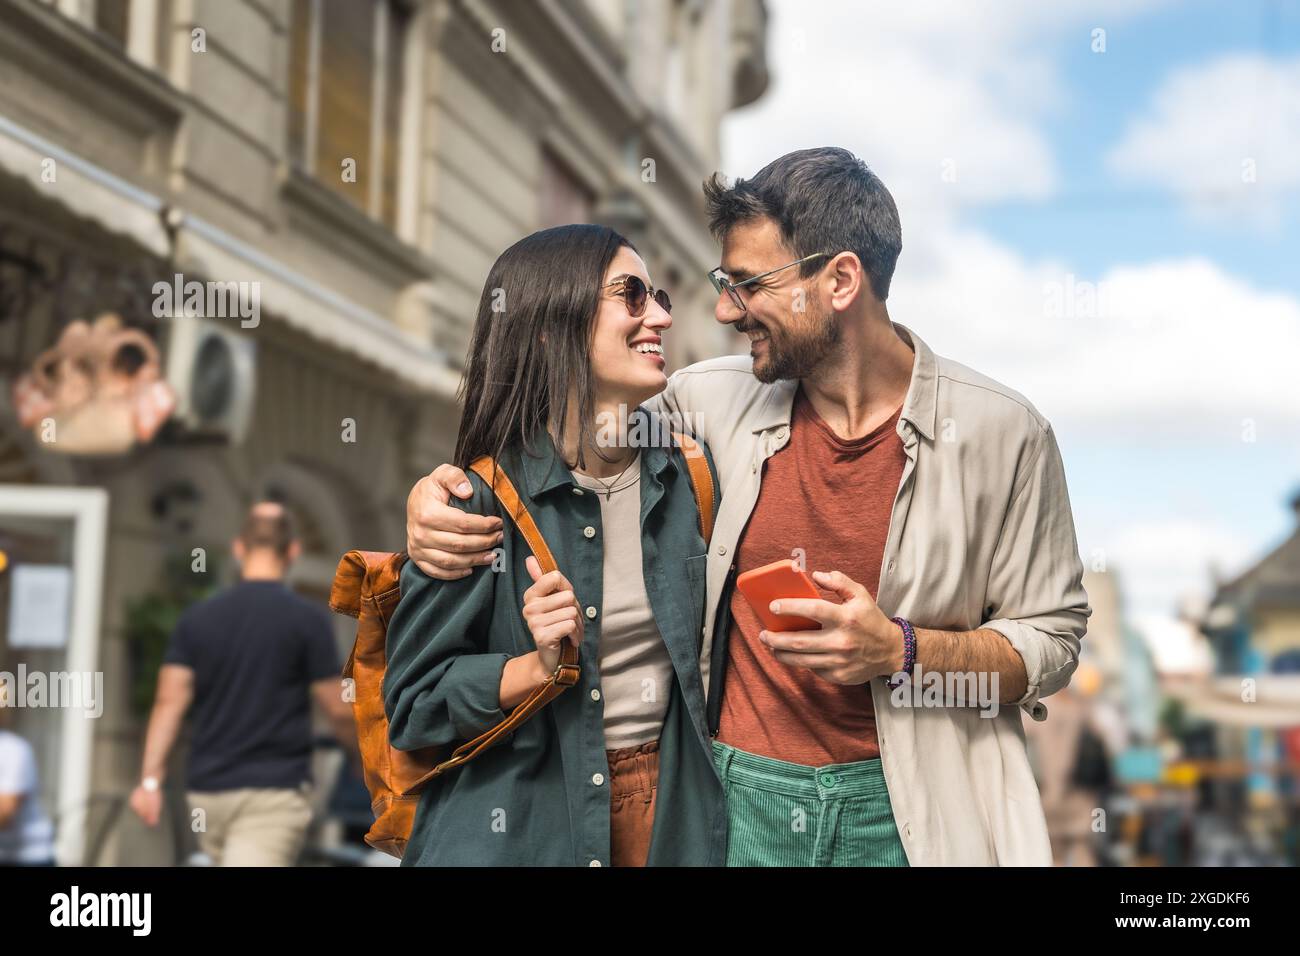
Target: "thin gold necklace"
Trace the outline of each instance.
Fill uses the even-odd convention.
[[[608,483],[597,477],[593,476],[586,476],[602,486],[607,502],[614,491],[621,491],[635,484],[640,478],[639,472],[634,480],[620,488],[613,488],[617,483],[634,463],[639,459],[639,454],[634,454],[622,471]],[[597,491],[598,496],[601,493]]]

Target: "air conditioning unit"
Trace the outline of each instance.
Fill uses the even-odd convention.
[[[207,437],[224,437],[232,444],[242,443],[250,426],[255,399],[256,375],[256,347],[250,338],[223,327],[219,319],[173,316],[170,321],[166,358],[166,377],[176,394],[177,406],[172,416],[190,433]]]

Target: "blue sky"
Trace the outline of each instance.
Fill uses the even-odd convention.
[[[1135,113],[1170,72],[1234,52],[1280,58],[1300,56],[1300,3],[1245,0],[1236,3],[1206,2],[1171,4],[1107,31],[1107,51],[1100,56],[1075,35],[1054,40],[1070,99],[1069,108],[1043,123],[1065,180],[1059,197],[1042,202],[1007,202],[980,210],[972,220],[1019,249],[1067,253],[1084,274],[1096,274],[1117,263],[1165,255],[1205,254],[1238,275],[1249,276],[1262,286],[1300,295],[1300,218],[1291,214],[1276,232],[1229,221],[1203,222],[1184,214],[1178,199],[1164,191],[1120,181],[1105,169],[1104,157],[1121,133],[1126,117]]]
[[[932,347],[1021,391],[1053,421],[1065,458],[1082,554],[1118,572],[1127,607],[1171,665],[1180,667],[1179,648],[1159,646],[1182,599],[1208,595],[1210,567],[1233,575],[1274,546],[1295,526],[1287,501],[1300,482],[1300,3],[1110,0],[1037,2],[865,4],[839,0],[772,0],[768,55],[773,80],[765,97],[723,123],[724,169],[745,176],[787,150],[830,143],[851,149],[870,164],[895,194],[903,221],[904,247],[889,304],[892,317],[916,330]],[[1051,311],[1049,293],[1065,295],[1069,312]],[[1075,297],[1081,287],[1105,294],[1096,300]],[[1105,30],[1105,52],[1095,50],[1097,28]]]

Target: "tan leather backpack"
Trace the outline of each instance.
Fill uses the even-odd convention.
[[[512,732],[580,678],[577,650],[566,641],[557,670],[498,725],[447,753],[443,747],[402,752],[390,745],[382,685],[386,664],[386,637],[388,624],[400,598],[400,576],[407,554],[352,550],[341,558],[332,584],[330,608],[358,619],[356,639],[342,676],[350,682],[365,784],[370,791],[375,822],[365,837],[367,844],[400,858],[404,853],[422,790],[430,780],[475,758],[501,735]],[[556,569],[554,558],[505,471],[485,455],[470,466],[490,486],[538,561],[544,574]],[[702,448],[689,436],[674,433],[685,456],[698,510],[702,535],[708,543],[713,528],[714,481]]]

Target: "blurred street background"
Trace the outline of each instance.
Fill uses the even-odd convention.
[[[1053,422],[1065,460],[1093,613],[1075,680],[1026,731],[1059,865],[1296,865],[1300,850],[1300,163],[1300,9],[1288,2],[867,3],[812,0],[0,0],[0,672],[102,674],[99,717],[71,707],[11,707],[9,729],[30,744],[61,865],[200,864],[182,793],[184,747],[173,759],[162,826],[148,829],[128,809],[163,648],[181,610],[234,579],[229,543],[253,501],[282,502],[302,539],[288,583],[323,608],[338,557],[349,549],[400,550],[408,488],[454,450],[457,387],[482,284],[496,255],[529,231],[569,222],[604,222],[631,238],[675,304],[665,352],[671,369],[744,347],[712,319],[717,248],[705,228],[700,182],[716,170],[745,177],[792,148],[837,144],[864,158],[897,198],[905,236],[889,310],[936,350],[1022,391]],[[317,713],[315,816],[303,865],[379,864],[361,839],[371,819],[367,795]],[[351,646],[350,621],[334,615],[340,664]],[[184,314],[195,281],[206,318]]]

